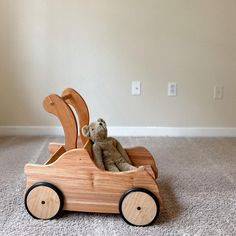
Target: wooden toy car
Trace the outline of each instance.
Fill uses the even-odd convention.
[[[120,213],[124,220],[131,225],[140,226],[145,226],[154,222],[158,218],[162,201],[156,181],[157,175],[157,168],[154,160],[151,154],[143,147],[128,148],[126,150],[134,166],[144,166],[144,169],[140,169],[122,172],[111,172],[99,169],[93,160],[92,149],[92,143],[81,135],[81,129],[79,130],[80,134],[80,142],[78,136],[78,130],[77,121],[71,108],[71,105],[76,111],[80,127],[89,123],[89,114],[87,106],[82,97],[74,89],[65,89],[61,97],[53,94],[46,97],[43,103],[45,110],[57,116],[61,122],[65,133],[65,144],[49,143],[49,150],[51,155],[47,162],[43,165],[35,164],[25,164],[25,173],[27,177],[27,188],[25,196],[25,206],[29,214],[35,218],[40,219],[51,219],[59,215],[62,210],[87,212],[110,213]]]

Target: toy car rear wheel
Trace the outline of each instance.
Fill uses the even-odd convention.
[[[25,195],[25,206],[29,214],[33,217],[37,219],[52,219],[58,216],[62,210],[64,202],[62,192],[55,186],[47,182],[38,182],[31,186],[27,191]]]
[[[142,188],[133,188],[123,194],[120,200],[119,205],[119,210],[121,215],[125,222],[131,225],[136,226],[147,226],[153,223],[157,218],[159,216],[160,206],[159,202],[156,196],[150,191],[146,189]]]

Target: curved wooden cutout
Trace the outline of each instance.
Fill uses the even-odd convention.
[[[66,102],[64,102],[62,98],[55,94],[51,94],[44,99],[43,103],[44,109],[48,112],[53,114],[58,117],[63,127],[65,136],[65,149],[68,150],[75,148],[77,148],[77,144],[78,130],[76,119],[73,112],[69,106]]]
[[[154,159],[150,152],[145,148],[143,147],[134,147],[132,148],[127,148],[125,149],[128,155],[131,160],[132,164],[135,166],[146,166],[150,165],[151,166],[156,178],[158,177],[158,170]]]
[[[56,143],[52,142],[48,144],[48,150],[50,154],[54,154],[61,146],[65,146],[64,145],[63,143]],[[82,143],[82,141],[78,136],[77,144],[77,148],[81,148],[85,145]]]
[[[82,141],[83,145],[84,145],[87,143],[88,139],[82,135],[82,130],[81,130],[84,125],[88,125],[89,123],[89,111],[86,103],[82,96],[72,88],[68,88],[64,90],[62,94],[62,97],[66,98],[66,103],[70,104],[75,110],[77,114],[79,122],[80,128],[79,126],[80,137]]]
[[[60,156],[66,152],[64,145],[61,145],[57,150],[53,152],[53,153],[47,161],[47,162],[44,163],[44,165],[47,165],[52,163],[57,160]]]

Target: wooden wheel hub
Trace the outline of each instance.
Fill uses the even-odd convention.
[[[120,210],[123,217],[126,222],[132,225],[141,226],[145,226],[150,224],[155,220],[158,215],[159,211],[159,206],[157,200],[147,191],[137,190],[137,189],[133,191],[132,190],[125,194],[122,199],[120,205]]]
[[[32,187],[34,188],[29,189],[26,195],[25,203],[27,208],[27,209],[32,216],[39,219],[50,219],[57,215],[61,208],[62,203],[59,195],[58,192],[49,186],[44,185],[41,185],[37,186]]]

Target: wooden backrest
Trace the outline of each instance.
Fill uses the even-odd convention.
[[[43,104],[44,107],[46,111],[55,115],[60,121],[62,125],[64,131],[65,137],[65,149],[68,150],[75,148],[77,148],[78,131],[77,122],[73,112],[69,106],[62,98],[55,94],[51,94],[44,99]]]
[[[86,144],[88,140],[87,138],[83,136],[82,131],[82,127],[89,124],[89,111],[86,103],[81,95],[73,89],[72,88],[68,88],[64,90],[62,94],[62,98],[65,98],[65,102],[72,106],[75,110],[76,111],[79,123],[79,131],[81,140],[84,146]]]
[[[55,115],[60,121],[64,131],[65,137],[65,149],[68,150],[78,147],[78,130],[80,134],[80,138],[82,142],[83,146],[88,142],[88,139],[82,135],[82,126],[89,124],[89,113],[87,105],[82,96],[72,88],[66,88],[63,92],[61,97],[55,94],[52,94],[46,97],[43,102],[43,105],[46,111]],[[78,124],[74,113],[71,108],[72,107],[74,108],[78,119]],[[91,153],[93,152],[88,152]]]

